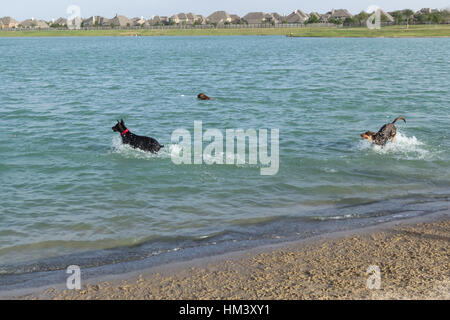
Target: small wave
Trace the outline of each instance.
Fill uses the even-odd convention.
[[[398,158],[405,159],[417,159],[422,160],[430,157],[430,152],[425,149],[425,144],[419,140],[414,136],[408,137],[399,132],[397,132],[396,138],[393,143],[389,142],[384,146],[381,146],[369,143],[368,141],[364,140],[360,142],[360,150],[369,150],[382,155],[393,155]]]
[[[209,154],[203,154],[203,159],[204,163],[209,164],[211,164],[216,160],[220,161],[218,162],[224,164],[234,163],[233,165],[237,167],[253,167],[258,168],[262,166],[258,163],[254,164],[250,164],[248,159],[246,159],[247,155],[246,154],[242,155],[236,153],[218,152],[216,152],[218,153],[213,155]]]
[[[309,219],[321,221],[333,220],[337,220],[350,219],[357,218],[361,215],[355,214],[343,214],[345,215],[327,216],[313,216]]]
[[[126,144],[123,144],[120,136],[116,136],[112,138],[112,147],[109,153],[120,154],[126,158],[143,159],[149,160],[156,159],[166,159],[171,158],[173,152],[175,154],[179,154],[182,150],[182,146],[178,144],[167,144],[156,154],[138,149],[135,149],[130,146]],[[234,165],[237,167],[254,167],[258,168],[263,166],[259,164],[248,164],[245,158],[240,157],[238,154],[234,154],[230,155],[224,152],[221,152],[214,156],[206,154],[203,155],[203,159],[204,163],[212,163],[216,156],[221,159],[221,163],[228,163],[231,161],[236,161]]]

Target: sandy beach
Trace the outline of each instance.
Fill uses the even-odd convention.
[[[398,222],[390,226],[329,237],[271,248],[265,248],[222,258],[206,260],[143,272],[120,279],[105,281],[93,281],[82,286],[81,290],[59,290],[51,287],[39,293],[18,297],[22,299],[450,299],[449,245],[450,223],[447,212],[436,220],[428,222],[414,223]],[[368,266],[378,266],[380,271],[380,288],[367,288]]]

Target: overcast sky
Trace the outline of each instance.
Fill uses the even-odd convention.
[[[0,16],[11,16],[19,20],[23,20],[29,18],[44,19],[48,20],[52,18],[67,17],[66,9],[70,4],[78,5],[81,9],[81,17],[96,15],[111,17],[118,13],[130,17],[143,16],[150,19],[153,15],[170,15],[182,12],[191,12],[207,16],[216,10],[225,10],[230,13],[234,13],[241,16],[251,11],[276,12],[283,14],[287,14],[298,8],[306,12],[316,11],[322,13],[334,8],[346,8],[352,13],[357,13],[367,8],[371,5],[377,5],[386,11],[408,8],[417,10],[423,7],[441,8],[450,7],[450,0],[307,0],[301,1],[295,0],[169,0],[0,0]]]

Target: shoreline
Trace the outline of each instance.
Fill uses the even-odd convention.
[[[80,30],[36,30],[0,31],[0,38],[46,37],[85,37],[108,36],[126,37],[143,36],[232,36],[245,35],[249,36],[256,35],[279,35],[291,37],[317,37],[340,38],[442,38],[446,38],[450,37],[450,25],[443,24],[441,25],[411,25],[407,30],[404,25],[398,26],[385,26],[378,30],[371,30],[365,27],[299,27],[277,28],[225,28],[203,29],[188,28],[184,29],[130,29]]]
[[[448,209],[448,200],[419,201],[416,194],[413,201],[402,201],[400,197],[396,205],[392,203],[387,215],[383,213],[386,207],[377,201],[365,203],[362,208],[351,206],[351,210],[366,212],[366,216],[354,217],[348,216],[348,207],[344,207],[342,212],[330,208],[312,212],[306,217],[287,217],[275,219],[259,224],[252,224],[251,231],[238,228],[223,230],[215,236],[196,237],[174,242],[169,241],[163,242],[143,241],[129,247],[127,245],[56,256],[17,265],[12,270],[12,265],[2,270],[7,272],[0,275],[0,297],[20,296],[54,287],[64,291],[67,277],[66,268],[70,265],[78,265],[82,271],[82,280],[87,283],[100,282],[103,278],[112,279],[126,279],[131,275],[150,270],[165,270],[173,266],[188,266],[197,261],[201,263],[213,262],[228,257],[238,257],[242,254],[257,252],[266,248],[279,248],[292,243],[302,245],[318,239],[327,239],[361,231],[377,230],[396,223],[412,221],[426,221]],[[364,207],[376,205],[369,210]],[[329,210],[334,211],[331,216]]]
[[[449,210],[423,216],[388,222],[363,228],[336,232],[295,241],[268,245],[245,250],[164,265],[117,275],[103,276],[88,280],[82,285],[82,289],[70,291],[65,289],[64,284],[30,289],[15,290],[0,298],[5,299],[368,299],[422,299],[427,298],[450,299],[450,280],[448,276],[448,267],[449,257],[447,251],[449,240],[447,235],[450,228]],[[369,290],[365,288],[367,266],[378,264],[381,270],[382,284],[381,290]],[[280,291],[280,285],[283,281],[291,285],[283,286],[285,291]],[[377,256],[373,263],[368,264],[370,255]],[[418,254],[414,251],[423,247]],[[382,286],[387,281],[387,287]]]

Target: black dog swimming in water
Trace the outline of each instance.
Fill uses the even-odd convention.
[[[134,148],[137,148],[145,151],[149,151],[153,153],[157,153],[160,149],[164,147],[164,145],[159,144],[159,142],[153,138],[144,136],[139,136],[132,133],[127,129],[122,118],[121,121],[117,121],[117,124],[111,129],[115,132],[120,132],[122,137],[122,141],[124,144],[128,144]]]

